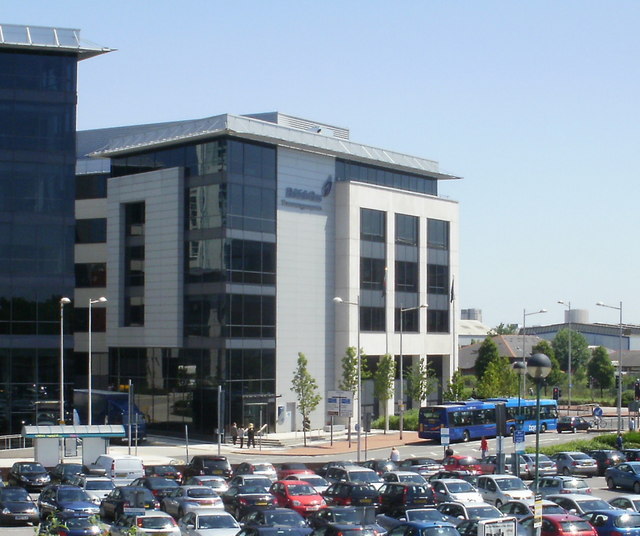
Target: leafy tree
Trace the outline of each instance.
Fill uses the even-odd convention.
[[[591,357],[586,338],[580,333],[574,330],[562,329],[557,333],[552,342],[552,345],[562,370],[568,371],[569,341],[569,337],[571,340],[572,372],[580,368],[585,366]]]
[[[480,346],[475,364],[475,374],[478,379],[482,378],[489,363],[499,358],[498,347],[491,337],[487,337]]]
[[[550,342],[546,340],[542,340],[532,348],[532,354],[539,353],[543,353],[549,357],[552,365],[551,373],[546,377],[546,384],[552,386],[561,385],[565,379],[565,373],[561,370],[559,362],[555,354],[553,347]]]
[[[374,395],[382,403],[385,420],[385,434],[388,430],[389,425],[388,414],[388,406],[387,402],[394,396],[394,385],[396,366],[395,360],[390,354],[386,354],[379,360],[377,368],[373,376],[374,382]]]
[[[463,399],[464,393],[464,380],[462,372],[459,369],[454,372],[450,382],[448,383],[447,388],[443,394],[443,399],[447,401],[458,401]]]
[[[428,366],[425,360],[420,359],[413,363],[406,375],[407,382],[406,393],[411,400],[423,401],[435,390],[437,382],[433,368]]]
[[[518,379],[516,374],[510,365],[509,360],[505,357],[499,357],[489,363],[483,375],[480,379],[477,385],[477,391],[480,398],[485,398],[505,396],[512,396],[518,392]]]
[[[310,413],[315,410],[322,398],[318,393],[318,386],[316,381],[309,373],[307,367],[308,363],[307,359],[303,353],[299,352],[298,355],[297,366],[294,373],[291,390],[296,393],[298,404],[298,408],[303,418],[303,425],[304,443],[305,447],[307,443],[306,432],[306,427],[304,423],[308,421]]]
[[[340,390],[351,392],[354,400],[356,396],[361,396],[358,392],[358,359],[356,347],[351,346],[346,349],[345,354],[342,359],[342,379],[338,386]],[[361,348],[361,379],[369,378],[371,375],[366,366],[366,356]],[[349,444],[351,444],[351,425],[352,417],[349,417],[348,422]]]
[[[499,335],[513,335],[518,334],[519,329],[517,324],[507,324],[501,323],[496,327],[491,329],[487,334],[491,337]]]
[[[615,368],[612,363],[607,351],[602,345],[593,350],[592,356],[587,365],[587,369],[588,375],[596,381],[601,390],[601,397],[603,394],[603,390],[612,387],[615,381]]]

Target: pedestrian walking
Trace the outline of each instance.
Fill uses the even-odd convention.
[[[449,446],[448,446],[445,451],[445,458],[448,457],[453,456],[454,452],[452,448]]]
[[[394,446],[393,446],[390,453],[389,460],[396,463],[400,461],[400,454],[398,449]]]
[[[252,445],[255,449],[255,431],[253,423],[249,423],[247,430],[247,448],[250,448]]]
[[[616,446],[617,450],[622,451],[623,447],[623,437],[621,432],[619,432],[617,437],[616,440]]]
[[[230,434],[232,439],[233,445],[236,445],[238,437],[238,430],[237,423],[233,422],[230,428]]]
[[[237,430],[240,444],[240,448],[242,449],[244,445],[245,430],[244,429],[242,426],[239,426]]]
[[[489,450],[488,442],[484,436],[483,436],[480,444],[481,456],[482,458],[486,458],[488,456]]]

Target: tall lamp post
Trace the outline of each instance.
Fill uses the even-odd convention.
[[[568,324],[569,328],[568,347],[568,400],[569,412],[571,411],[572,393],[572,344],[571,321],[571,302],[559,300],[558,304],[564,305],[568,310]]]
[[[617,409],[617,429],[618,435],[622,430],[622,380],[623,382],[622,373],[622,364],[623,332],[623,303],[621,300],[618,306],[607,305],[602,302],[597,302],[596,305],[599,306],[617,310],[619,311],[619,343],[618,366],[618,376]]]
[[[410,311],[422,309],[427,307],[427,305],[420,305],[415,307],[405,308],[400,307],[400,369],[399,373],[400,387],[400,397],[399,420],[399,439],[403,439],[403,431],[404,409],[405,402],[404,397],[404,388],[403,381],[404,383],[403,368],[403,343],[404,313]]]
[[[530,357],[527,363],[527,372],[536,384],[536,432],[535,463],[534,492],[537,496],[539,488],[539,447],[540,425],[540,394],[542,384],[550,372],[552,367],[551,360],[547,355],[540,353],[536,353]]]
[[[71,303],[70,299],[66,297],[62,297],[59,301],[60,305],[60,347],[59,380],[60,385],[59,387],[60,391],[59,400],[60,409],[59,416],[59,424],[64,426],[65,422],[64,407],[65,402],[64,397],[64,305]]]
[[[518,361],[513,364],[513,368],[519,378],[519,383],[520,393],[522,390],[522,385],[524,382],[525,376],[527,372],[526,365],[522,362]],[[515,430],[520,430],[521,428],[522,417],[521,414],[521,398],[519,395],[518,400],[518,409],[516,419]],[[517,451],[517,444],[514,439],[514,448],[515,470],[515,474],[518,475],[520,474],[519,467],[519,455]]]
[[[527,313],[525,308],[523,312],[522,347],[522,364],[526,369],[525,355],[526,333],[526,318],[532,315],[545,313],[548,311],[544,308],[537,311]],[[524,375],[523,380],[521,386],[521,392],[520,397],[525,398],[525,386]]]
[[[106,297],[101,297],[97,299],[89,299],[88,318],[88,414],[87,423],[90,427],[92,424],[92,304],[108,302]]]
[[[356,307],[357,311],[357,378],[358,406],[357,425],[357,463],[360,463],[361,459],[361,443],[362,421],[362,392],[361,359],[360,336],[360,296],[358,295],[355,302],[345,301],[341,297],[337,296],[333,298],[334,303],[339,304],[352,305]]]

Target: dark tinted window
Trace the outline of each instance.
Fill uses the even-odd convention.
[[[76,243],[80,244],[93,243],[102,243],[106,242],[106,218],[95,218],[93,219],[81,219],[76,221]]]

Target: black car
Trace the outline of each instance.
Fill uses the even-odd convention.
[[[575,433],[577,430],[587,431],[593,426],[592,423],[581,417],[563,416],[558,419],[557,426],[557,432],[560,433],[567,431]]]
[[[37,534],[42,535],[47,535],[56,534],[74,536],[80,535],[85,536],[92,536],[101,534],[105,534],[106,526],[95,516],[80,516],[71,512],[67,513],[61,512],[54,516],[50,516],[39,525]]]
[[[192,457],[191,461],[185,468],[183,472],[183,481],[186,481],[190,476],[207,475],[213,475],[220,476],[226,479],[230,478],[232,474],[232,469],[228,460],[225,456],[205,455],[197,455]]]
[[[304,517],[295,511],[288,508],[275,508],[267,509],[255,510],[247,513],[240,521],[244,527],[259,526],[268,526],[291,527],[303,529],[301,536],[310,534],[312,530]]]
[[[73,477],[83,474],[88,474],[88,470],[84,465],[77,463],[58,463],[49,473],[52,484],[58,483],[63,484],[70,484]]]
[[[625,456],[621,451],[602,449],[600,450],[594,450],[585,452],[591,457],[596,460],[599,476],[603,476],[607,468],[617,465],[626,460]]]
[[[154,497],[159,500],[165,497],[174,490],[180,486],[179,483],[172,479],[161,477],[143,477],[133,480],[130,485],[136,487],[144,487],[150,490]]]
[[[92,501],[90,496],[82,489],[76,486],[70,485],[55,484],[44,489],[40,494],[38,501],[41,519],[46,519],[49,515],[61,512],[73,512],[79,515],[98,515],[99,511],[99,507]]]
[[[444,469],[441,462],[431,458],[421,457],[414,458],[409,458],[404,460],[397,465],[399,470],[413,471],[425,477],[427,477]]]
[[[398,470],[398,466],[396,462],[390,460],[384,459],[372,459],[364,462],[360,464],[364,467],[374,470],[377,474],[381,476],[387,472]]]
[[[428,478],[429,483],[437,480],[449,478],[453,478],[463,480],[469,483],[475,487],[477,487],[478,475],[471,474],[465,471],[440,471]]]
[[[12,487],[0,487],[0,521],[1,525],[21,523],[32,523],[37,524],[39,521],[39,510],[36,504],[25,489],[21,487],[14,486]]]
[[[286,527],[278,526],[252,526],[250,527],[245,527],[238,532],[236,536],[306,536],[308,532],[307,528]]]
[[[328,470],[333,467],[345,467],[349,465],[353,465],[353,462],[349,461],[341,461],[330,461],[326,463],[318,469],[316,470],[316,474],[321,475],[319,476],[325,477]]]
[[[384,483],[379,490],[379,499],[380,501],[379,512],[394,517],[399,517],[404,514],[407,509],[418,508],[422,508],[431,502],[431,493],[428,485],[423,485],[408,483]]]
[[[145,467],[145,476],[152,477],[162,477],[172,479],[181,482],[182,480],[182,474],[175,466],[171,465],[150,465]]]
[[[121,486],[116,488],[103,499],[100,506],[100,515],[103,519],[110,520],[115,520],[123,514],[125,507],[144,508],[148,510],[160,509],[160,505],[149,489],[143,487]]]
[[[10,469],[7,479],[9,485],[20,486],[30,491],[40,491],[50,484],[50,476],[44,467],[39,462],[15,462]]]
[[[313,528],[320,528],[330,524],[371,525],[379,534],[384,533],[386,529],[378,524],[376,518],[374,508],[347,506],[331,506],[312,513],[307,519],[309,525]]]
[[[624,449],[622,452],[626,458],[626,461],[640,461],[640,449],[634,448],[630,448],[632,449]]]
[[[372,485],[355,482],[335,482],[328,487],[322,494],[328,505],[343,506],[372,506],[377,508],[379,505],[379,493]]]
[[[237,485],[230,486],[228,490],[221,494],[225,509],[234,516],[237,520],[244,516],[247,512],[257,509],[273,508],[275,505],[275,498],[265,487],[249,484],[236,486]]]
[[[317,528],[312,532],[312,536],[379,536],[373,527],[368,525],[362,525],[344,524],[332,523],[323,527]]]

